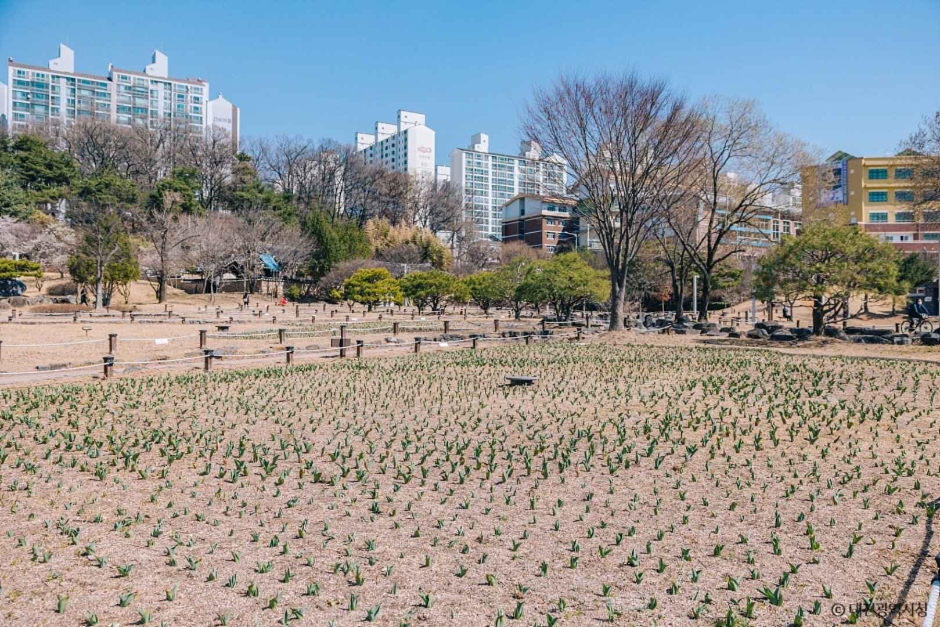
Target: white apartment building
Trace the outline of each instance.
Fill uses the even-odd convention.
[[[399,109],[397,124],[376,122],[374,133],[356,133],[355,140],[357,151],[362,154],[367,164],[381,164],[390,171],[408,173],[416,179],[433,183],[446,174],[435,168],[435,132],[426,126],[426,115]]]
[[[199,78],[173,78],[169,76],[169,58],[160,51],[153,51],[152,60],[142,72],[117,68],[110,64],[107,76],[75,72],[75,51],[60,43],[58,57],[50,60],[47,67],[24,64],[8,58],[8,84],[0,88],[3,104],[0,108],[0,115],[6,114],[10,132],[15,133],[39,125],[59,124],[68,125],[80,119],[98,119],[125,126],[140,125],[154,126],[162,120],[173,120],[186,125],[194,132],[206,133],[217,117],[219,126],[231,133],[236,150],[240,125],[237,107],[221,97],[210,101],[209,82]]]
[[[536,142],[526,141],[522,142],[519,156],[513,156],[489,152],[489,137],[481,132],[471,136],[470,147],[454,149],[450,154],[451,164],[450,171],[451,181],[464,190],[466,207],[465,219],[473,222],[479,237],[495,241],[502,240],[502,206],[518,194],[532,194],[542,196],[566,196],[566,160],[555,154],[543,159],[540,146]]]
[[[8,101],[9,97],[8,90],[8,86],[0,82],[0,132],[8,132],[9,116],[8,108],[9,104]]]

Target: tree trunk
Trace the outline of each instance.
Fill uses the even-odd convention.
[[[615,277],[615,273],[611,273],[611,287],[610,306],[609,331],[616,331],[623,330],[623,320],[624,298],[625,288],[624,290],[625,277]]]
[[[158,303],[166,303],[167,287],[167,278],[165,273],[162,270],[158,278],[158,289],[157,291]]]
[[[812,320],[813,326],[813,332],[816,336],[822,335],[824,326],[824,316],[823,301],[822,297],[816,296],[813,300]]]
[[[103,309],[103,279],[104,269],[103,264],[99,258],[96,269],[95,284],[95,310]]]
[[[675,317],[677,321],[684,317],[684,280],[673,278],[673,298],[675,306]]]
[[[699,315],[699,320],[704,322],[708,320],[708,307],[710,300],[711,289],[709,273],[703,273],[701,277],[701,289],[698,307]]]

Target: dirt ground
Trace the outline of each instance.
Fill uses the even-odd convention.
[[[249,370],[128,377],[104,383],[0,390],[0,567],[0,623],[14,625],[141,624],[228,625],[418,625],[688,625],[729,619],[733,625],[842,624],[880,625],[889,605],[912,609],[924,602],[933,570],[930,526],[940,492],[935,404],[940,367],[913,362],[835,358],[694,344],[692,338],[626,334],[594,336],[582,345],[560,342]],[[504,387],[509,373],[539,377],[532,387]],[[920,624],[902,610],[893,624]]]

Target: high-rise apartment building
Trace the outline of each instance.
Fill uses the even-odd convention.
[[[108,75],[76,73],[74,50],[60,43],[59,56],[49,61],[48,67],[29,65],[8,59],[8,83],[0,92],[4,103],[0,108],[0,114],[6,114],[9,130],[14,133],[38,126],[57,124],[68,125],[82,119],[98,119],[125,126],[140,125],[152,127],[168,119],[187,126],[192,132],[206,133],[214,124],[230,132],[236,148],[240,126],[238,109],[222,97],[209,101],[209,82],[203,79],[169,77],[169,58],[159,51],[154,51],[151,62],[142,72],[109,66]]]
[[[566,195],[566,161],[556,154],[543,159],[540,146],[535,142],[522,142],[520,155],[514,156],[489,152],[489,136],[480,132],[472,136],[469,148],[455,148],[451,153],[451,181],[463,189],[465,197],[465,219],[474,223],[478,237],[499,241],[502,237],[502,206],[518,194],[529,194],[554,197]]]
[[[363,157],[367,164],[381,164],[390,171],[408,173],[416,179],[433,183],[445,175],[435,169],[435,132],[426,125],[426,115],[399,109],[397,124],[376,122],[374,133],[356,133],[355,139],[356,149]]]
[[[940,212],[935,210],[915,211],[914,171],[918,164],[918,154],[902,154],[891,157],[856,157],[840,151],[834,154],[823,164],[806,168],[802,171],[803,185],[803,214],[806,222],[821,221],[838,224],[854,224],[905,252],[936,252],[940,238]]]

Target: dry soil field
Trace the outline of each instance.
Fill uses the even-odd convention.
[[[932,522],[939,492],[936,398],[940,366],[699,347],[553,343],[275,368],[118,379],[110,382],[0,390],[0,623],[7,625],[351,625],[369,622],[379,625],[784,625],[881,624],[882,604],[924,603],[933,569]],[[533,387],[502,387],[504,374],[538,375]],[[920,624],[904,611],[893,617],[896,624]]]

